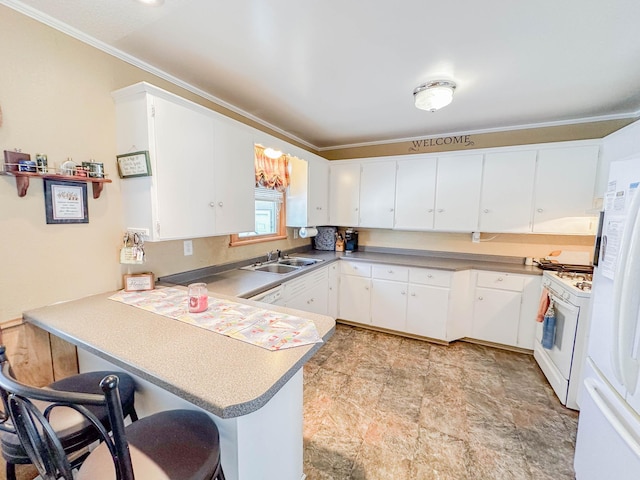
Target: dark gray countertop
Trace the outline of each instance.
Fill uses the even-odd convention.
[[[282,275],[272,273],[241,270],[239,266],[251,264],[252,260],[231,265],[207,268],[161,278],[162,283],[184,285],[195,282],[205,282],[209,291],[242,298],[249,298],[271,288],[335,261],[344,260],[377,263],[455,271],[474,269],[528,275],[541,275],[543,271],[536,266],[524,266],[524,258],[515,257],[487,255],[460,254],[445,252],[435,252],[369,247],[355,252],[341,252],[310,250],[292,253],[292,256],[299,256],[324,260],[310,267],[305,267],[293,273]]]
[[[324,344],[320,343],[276,351],[272,351],[179,321],[108,299],[112,292],[30,310],[22,314],[25,320],[162,388],[222,418],[230,418],[248,414],[264,406],[273,396],[308,360]],[[331,317],[271,305],[268,309],[299,316],[312,320],[324,342],[331,337],[335,329],[335,322]],[[211,292],[211,296],[260,307],[265,304],[229,297]]]

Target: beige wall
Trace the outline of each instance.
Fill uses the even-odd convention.
[[[0,107],[4,116],[0,131],[1,150],[18,148],[33,155],[38,152],[47,154],[50,166],[58,165],[68,157],[77,162],[94,159],[105,164],[105,170],[114,183],[107,184],[100,198],[94,201],[89,187],[89,224],[46,225],[42,180],[33,179],[26,197],[17,197],[14,177],[0,176],[0,243],[2,250],[0,281],[0,322],[18,317],[26,309],[120,288],[122,284],[122,273],[151,270],[158,276],[264,254],[269,249],[284,249],[309,243],[307,239],[286,240],[256,246],[228,248],[229,236],[194,240],[194,256],[183,257],[182,241],[148,245],[149,262],[141,267],[121,267],[118,258],[122,235],[121,218],[120,183],[115,166],[115,113],[110,91],[144,80],[210,107],[211,103],[154,76],[26,17],[4,6],[0,6]]]
[[[103,163],[113,183],[107,185],[99,199],[88,198],[89,224],[63,225],[46,225],[42,181],[34,179],[25,198],[18,198],[14,178],[0,175],[0,244],[2,248],[2,267],[0,275],[0,322],[18,317],[26,309],[120,288],[124,272],[152,271],[158,276],[263,255],[268,249],[283,249],[307,244],[308,240],[286,240],[256,246],[228,248],[228,236],[193,240],[194,256],[183,257],[182,240],[147,245],[148,263],[142,266],[120,266],[118,258],[122,235],[121,219],[120,182],[115,170],[115,119],[111,91],[143,80],[224,113],[224,109],[152,75],[30,19],[4,6],[0,6],[0,105],[4,120],[0,128],[0,148],[7,149],[19,148],[28,153],[47,153],[50,166],[58,165],[68,157],[80,162],[91,158]],[[503,235],[479,244],[472,244],[467,235],[362,230],[362,245],[372,245],[479,253],[491,253],[521,256],[540,256],[560,247],[590,250],[593,237],[560,237]]]
[[[399,232],[390,230],[368,229],[359,229],[359,244],[366,246],[371,246],[452,252],[537,258],[546,256],[550,253],[557,250],[593,253],[594,236],[502,234],[482,233],[480,243],[471,243],[471,234],[466,233]]]

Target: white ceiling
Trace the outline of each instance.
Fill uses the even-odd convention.
[[[146,7],[133,0],[0,0],[4,3],[103,48],[119,50],[252,117],[320,150],[331,147],[413,138],[615,118],[640,116],[640,5],[639,0],[476,0],[381,0],[165,0],[163,7]],[[458,85],[452,105],[434,113],[416,110],[411,93],[418,84],[441,78],[454,80]]]

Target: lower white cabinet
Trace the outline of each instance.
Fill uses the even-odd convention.
[[[383,264],[374,264],[342,260],[338,262],[340,273],[340,282],[337,317],[344,320],[403,333],[439,340],[450,341],[466,337],[487,342],[532,350],[534,343],[537,310],[539,297],[541,277],[489,271],[451,271]]]
[[[365,324],[371,324],[371,273],[372,265],[360,262],[349,262],[340,260],[340,279],[339,308],[338,317],[345,320]]]
[[[408,286],[408,268],[399,266],[389,265],[375,265],[372,269],[371,310],[371,321],[372,325],[388,329],[399,331],[406,331],[407,296]]]
[[[540,285],[540,277],[494,272],[483,272],[478,272],[474,294],[472,323],[470,337],[476,339],[511,346],[532,349],[535,335],[535,322],[537,302]]]
[[[411,268],[409,274],[409,282],[406,329],[407,333],[443,340],[447,340],[451,335],[448,328],[450,312],[449,304],[450,300],[450,286],[453,272],[425,269]]]
[[[339,266],[339,262],[332,262],[328,267],[328,315],[335,319],[338,318],[340,274]]]
[[[324,315],[328,315],[329,281],[329,271],[327,265],[325,267],[315,270],[284,284],[284,304],[286,307]]]

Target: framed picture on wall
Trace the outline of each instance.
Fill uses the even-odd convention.
[[[147,176],[151,176],[151,168],[149,156],[149,151],[138,151],[140,152],[126,153],[128,154],[117,155],[118,171],[120,178],[127,178]]]
[[[45,178],[44,180],[44,187],[46,218],[46,224],[89,223],[88,214],[88,207],[87,184],[83,182],[75,182],[61,181]]]

